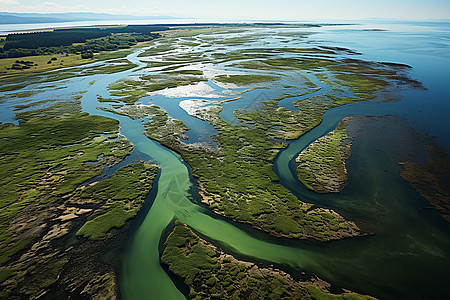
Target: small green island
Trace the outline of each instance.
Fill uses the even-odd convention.
[[[351,154],[351,145],[352,139],[347,132],[347,127],[352,119],[346,118],[341,121],[335,130],[320,138],[314,142],[301,152],[296,159],[298,165],[297,170],[299,179],[307,188],[319,193],[327,193],[331,192],[338,193],[345,187],[348,181],[347,169],[345,165],[347,160]]]

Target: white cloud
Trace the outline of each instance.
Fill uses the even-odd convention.
[[[101,9],[93,9],[84,4],[76,5],[66,5],[51,1],[45,1],[39,5],[24,5],[19,2],[19,0],[0,0],[0,11],[9,12],[34,13],[51,13],[74,12],[93,12],[102,13],[119,14],[142,15],[148,16],[149,15],[154,15],[158,14],[159,8],[155,6],[151,7],[132,7],[128,6],[103,8]]]
[[[123,7],[111,8],[106,8],[100,12],[104,12],[114,14],[121,14],[140,15],[153,15],[158,14],[158,7],[154,6],[155,7],[145,7],[135,8],[127,6],[121,6]]]
[[[0,0],[0,5],[19,5],[19,4],[18,0]]]
[[[70,12],[89,11],[90,9],[85,5],[64,5],[50,1],[46,1],[39,5],[25,5],[21,4],[18,0],[0,0],[0,11],[9,12],[34,13],[51,13]]]
[[[66,5],[62,5],[58,3],[48,1],[43,2],[44,7],[42,11],[51,13],[52,12],[74,12],[83,11],[87,11],[90,9],[85,5],[72,5],[68,6]]]
[[[44,0],[43,5],[51,7],[57,7],[60,5],[54,2],[45,1]]]

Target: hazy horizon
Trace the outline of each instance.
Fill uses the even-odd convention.
[[[355,0],[343,0],[338,2],[331,0],[322,0],[313,2],[301,0],[281,0],[277,2],[265,0],[251,0],[243,1],[231,0],[224,2],[214,2],[203,0],[196,0],[188,2],[179,0],[173,0],[162,2],[135,0],[132,6],[123,5],[123,1],[113,0],[100,0],[96,1],[80,0],[76,1],[70,0],[63,1],[59,0],[48,1],[40,0],[0,0],[1,12],[18,13],[46,13],[85,12],[143,16],[170,16],[182,18],[205,19],[227,20],[274,20],[285,21],[308,20],[352,20],[386,18],[428,20],[450,19],[450,2],[443,0],[431,0],[426,2],[418,0],[399,0],[395,1],[381,0],[374,2]]]

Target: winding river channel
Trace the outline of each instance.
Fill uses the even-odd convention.
[[[281,183],[304,201],[334,209],[347,218],[369,224],[376,235],[325,243],[277,239],[243,225],[228,221],[192,201],[192,187],[195,183],[189,168],[177,154],[143,135],[143,119],[135,120],[99,109],[98,94],[106,98],[110,95],[106,86],[120,79],[139,74],[146,65],[138,58],[141,48],[126,58],[138,67],[120,73],[95,75],[61,81],[67,88],[57,92],[70,94],[76,91],[86,90],[81,99],[82,108],[86,113],[117,119],[120,123],[120,132],[135,145],[134,152],[142,155],[157,163],[161,169],[154,191],[147,200],[152,204],[145,216],[140,216],[139,224],[129,238],[118,269],[121,293],[125,300],[144,299],[186,299],[160,264],[160,245],[168,227],[175,218],[186,223],[204,238],[239,258],[278,266],[298,275],[302,272],[314,273],[340,287],[386,299],[431,299],[435,295],[442,295],[449,278],[450,262],[449,258],[450,248],[449,228],[436,211],[423,209],[428,204],[399,177],[400,167],[394,153],[388,150],[393,148],[386,138],[388,134],[375,128],[368,128],[363,132],[371,138],[355,140],[352,156],[348,162],[350,184],[341,194],[319,195],[305,189],[297,180],[293,160],[299,152],[312,142],[335,128],[343,117],[355,115],[378,115],[397,114],[407,118],[415,126],[414,110],[407,101],[409,96],[413,104],[425,95],[436,98],[440,90],[405,92],[402,101],[391,103],[357,103],[343,106],[326,111],[321,124],[297,140],[290,142],[289,147],[281,151],[274,164],[275,171]],[[196,124],[210,132],[207,123],[179,112],[174,116],[187,124]],[[35,96],[35,100],[51,97],[54,92],[47,90]],[[234,108],[230,102],[221,115],[232,115]],[[288,98],[279,103],[289,108],[292,101],[299,98]],[[326,93],[330,88],[321,82],[322,89],[313,94]],[[159,104],[171,114],[170,105],[164,106],[161,99]],[[313,74],[308,74],[310,80],[319,83]],[[179,98],[175,104],[171,104],[174,110],[178,109]],[[334,35],[331,30],[324,33],[328,37]]]

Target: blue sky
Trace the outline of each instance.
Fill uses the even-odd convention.
[[[38,12],[42,13],[57,12],[73,12],[77,11],[100,12],[119,14],[150,15],[165,15],[206,18],[229,19],[294,20],[321,19],[359,19],[375,17],[388,18],[419,19],[450,19],[450,0],[307,0],[224,0],[220,1],[208,0],[133,0],[129,1],[119,0],[0,0],[0,11],[15,12]]]

